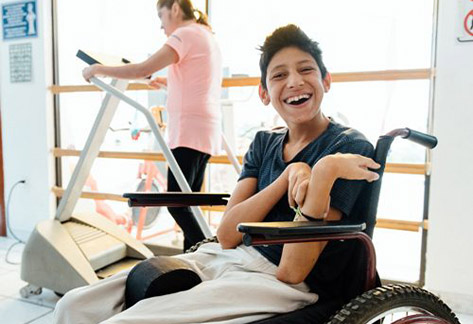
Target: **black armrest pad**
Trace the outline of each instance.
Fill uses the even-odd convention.
[[[318,235],[353,233],[361,232],[366,228],[366,224],[358,221],[344,220],[339,221],[318,221],[296,222],[266,222],[240,223],[238,226],[238,231],[245,233],[246,236],[259,236],[269,240],[273,239],[300,238],[314,237]]]
[[[172,207],[182,207],[206,205],[206,206],[219,205],[226,205],[230,194],[222,193],[217,194],[213,193],[179,193],[174,192],[170,193],[126,193],[122,196],[128,199],[128,205],[131,207],[165,206]]]

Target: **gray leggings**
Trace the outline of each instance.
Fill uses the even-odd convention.
[[[54,323],[66,324],[71,323],[105,323],[109,324],[128,323],[150,324],[155,323],[246,323],[266,318],[279,313],[286,313],[316,302],[318,295],[310,293],[306,284],[288,285],[275,278],[277,268],[253,248],[241,245],[234,249],[222,250],[219,243],[210,243],[202,246],[197,252],[175,256],[192,264],[192,266],[204,282],[189,290],[173,294],[145,299],[123,312],[125,283],[128,271],[122,272],[90,286],[82,287],[70,291],[58,302],[54,315]]]

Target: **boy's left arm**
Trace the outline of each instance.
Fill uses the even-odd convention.
[[[309,242],[305,243],[298,243],[284,244],[283,251],[276,275],[278,279],[289,284],[297,284],[304,281],[314,266],[327,243],[328,242]],[[342,219],[342,213],[340,210],[330,207],[327,214],[326,219],[335,221]],[[309,221],[303,217],[293,220],[296,221]]]
[[[337,179],[374,181],[378,179],[378,175],[369,169],[376,169],[381,166],[371,159],[357,154],[336,154],[324,157],[313,167],[305,201],[300,208],[309,215],[334,221],[342,219],[343,212],[339,209],[332,207],[326,212],[326,204],[330,197],[331,191]],[[287,283],[294,284],[302,282],[307,276],[315,265],[327,242],[311,242],[307,243],[293,243],[284,245],[281,258],[276,276],[280,280]],[[336,205],[339,203],[333,200],[332,205]],[[297,219],[297,215],[295,221],[306,220],[308,219]]]

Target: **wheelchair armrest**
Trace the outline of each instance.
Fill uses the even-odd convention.
[[[213,193],[191,193],[172,192],[168,193],[126,193],[122,196],[128,199],[128,205],[131,207],[154,207],[158,206],[177,207],[200,206],[226,205],[230,194],[222,193],[217,194]]]
[[[331,222],[323,221],[293,222],[276,222],[240,223],[237,228],[240,232],[244,233],[243,238],[243,242],[246,246],[255,245],[264,245],[309,242],[356,239],[361,241],[366,252],[367,264],[367,269],[365,281],[365,290],[367,291],[375,287],[376,283],[376,256],[373,244],[370,237],[362,231],[367,227],[365,223],[357,221],[345,220]]]
[[[303,242],[340,239],[340,235],[344,236],[361,232],[366,228],[365,224],[358,221],[342,220],[340,221],[312,221],[294,222],[290,221],[286,222],[266,222],[240,223],[237,230],[244,233],[243,242],[247,246],[251,245],[272,244]]]

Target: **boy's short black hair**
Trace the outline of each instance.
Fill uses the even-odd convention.
[[[309,53],[315,60],[319,68],[323,78],[325,78],[327,71],[322,59],[322,52],[318,45],[319,44],[311,39],[297,26],[293,24],[289,24],[289,25],[282,27],[276,29],[271,35],[267,36],[263,45],[259,47],[261,54],[259,63],[261,72],[261,83],[264,89],[267,90],[266,78],[268,65],[275,54],[282,49],[289,47],[296,47],[305,52]]]

